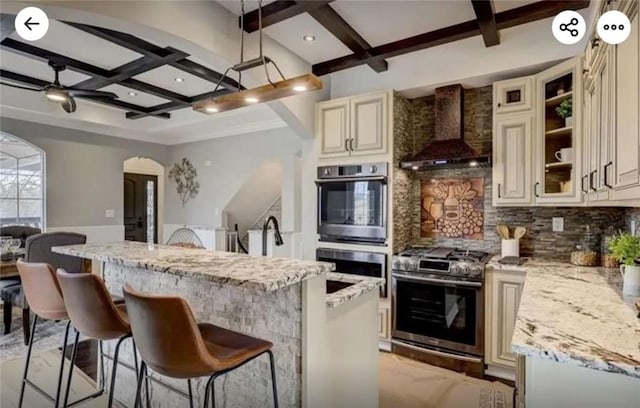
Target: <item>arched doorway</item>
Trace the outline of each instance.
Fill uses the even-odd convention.
[[[141,157],[132,157],[123,162],[124,204],[123,211],[124,233],[124,240],[146,241],[147,217],[148,204],[147,200],[146,183],[151,181],[155,188],[155,201],[152,205],[155,213],[155,242],[164,242],[163,234],[164,218],[164,177],[165,169],[161,164],[152,159]]]
[[[45,151],[18,137],[0,131],[0,226],[13,225],[27,225],[39,228],[44,231],[46,227],[45,172]]]

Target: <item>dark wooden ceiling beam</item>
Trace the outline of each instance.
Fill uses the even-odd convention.
[[[277,0],[262,7],[262,26],[264,28],[269,26],[323,6],[334,0],[301,0],[297,1],[285,0]],[[259,11],[257,9],[244,14],[244,28],[245,32],[250,33],[257,31],[259,27]],[[239,26],[242,17],[239,17]]]
[[[500,44],[499,34],[496,23],[493,2],[492,0],[471,0],[472,6],[474,10],[483,40],[486,47],[496,46]]]
[[[103,39],[130,50],[154,59],[170,58],[173,49],[169,47],[163,48],[132,35],[105,28],[70,22],[65,22],[65,24]],[[222,78],[222,74],[185,58],[168,62],[169,65],[215,84]],[[227,77],[222,81],[221,86],[230,89],[237,89],[238,84],[234,79]]]
[[[147,108],[140,106],[115,99],[97,99],[85,98],[85,100],[132,112],[139,114],[143,114],[146,116],[153,116],[167,119],[171,117],[168,113],[153,113]],[[33,86],[37,88],[41,88],[50,84],[50,82],[5,70],[0,69],[0,78],[6,79],[24,84]]]
[[[373,55],[367,50],[371,49],[371,45],[352,27],[328,4],[308,11],[311,16],[326,29],[330,32],[337,38],[355,54],[363,56],[364,59]],[[367,64],[375,71],[379,73],[388,70],[388,63],[383,59],[378,60],[373,60]]]
[[[169,48],[172,53],[164,57],[155,59],[144,56],[111,70],[111,76],[108,78],[101,78],[95,77],[73,85],[73,87],[83,89],[98,89],[111,84],[120,82],[131,78],[135,76],[159,67],[184,58],[189,55],[181,51]]]
[[[313,65],[313,73],[319,76],[369,63],[373,61],[389,58],[476,36],[480,34],[480,29],[476,20],[472,20],[379,46],[367,50],[372,56],[365,59],[356,54],[352,54]],[[551,17],[565,10],[577,10],[589,7],[589,0],[560,1],[541,1],[498,13],[495,17],[498,30],[504,29]]]

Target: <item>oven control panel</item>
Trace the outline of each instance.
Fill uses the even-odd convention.
[[[463,278],[480,280],[483,279],[485,266],[483,263],[475,262],[452,261],[440,260],[425,260],[417,257],[395,256],[392,262],[392,269],[398,271],[415,272],[420,273],[439,274]]]

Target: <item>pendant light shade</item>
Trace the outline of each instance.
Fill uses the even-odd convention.
[[[241,39],[240,62],[228,68],[218,82],[214,90],[214,95],[231,69],[238,73],[238,90],[234,92],[192,103],[192,108],[196,111],[208,114],[212,114],[244,107],[249,105],[271,101],[295,95],[303,92],[323,89],[323,82],[311,72],[291,79],[286,79],[275,62],[263,54],[262,11],[262,0],[258,0],[259,22],[259,56],[253,60],[244,61],[244,0],[241,0],[241,17],[240,21]],[[242,78],[242,72],[257,67],[263,67],[268,84],[250,89],[243,89],[241,84]],[[271,80],[268,67],[269,63],[273,65],[282,80],[275,82]]]

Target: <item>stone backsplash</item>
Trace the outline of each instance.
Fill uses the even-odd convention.
[[[411,118],[412,130],[394,131],[394,153],[393,192],[394,223],[393,248],[397,252],[411,245],[431,245],[451,246],[486,251],[499,254],[501,249],[501,241],[496,229],[497,224],[504,224],[510,227],[523,226],[528,230],[520,245],[521,256],[538,256],[556,260],[568,260],[571,253],[584,239],[587,224],[593,235],[589,246],[599,247],[600,236],[611,226],[617,229],[628,227],[632,219],[637,219],[640,227],[640,209],[610,208],[583,208],[527,207],[509,208],[492,206],[492,169],[444,169],[416,172],[399,169],[399,162],[407,153],[407,149],[410,145],[414,153],[420,150],[434,136],[434,96],[402,101],[394,107],[394,114]],[[448,177],[484,177],[485,194],[484,211],[484,238],[480,240],[448,239],[425,239],[420,237],[420,192],[421,180],[425,178],[443,178]],[[492,150],[492,86],[464,90],[464,136],[467,143],[482,154],[490,154]],[[552,232],[552,217],[564,217],[564,231],[557,233]]]

